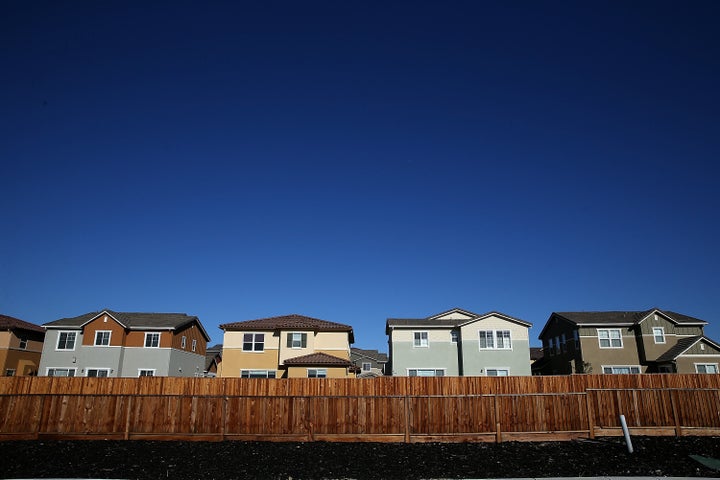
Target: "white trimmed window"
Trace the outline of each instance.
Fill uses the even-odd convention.
[[[110,370],[108,369],[87,369],[87,373],[86,376],[89,377],[109,377]]]
[[[451,330],[451,342],[454,343],[458,343],[459,339],[459,333],[457,330],[453,330],[452,332]]]
[[[307,377],[310,378],[326,378],[327,376],[327,370],[325,369],[308,369],[307,372]]]
[[[597,329],[598,334],[599,344],[600,348],[621,348],[623,347],[621,331],[620,329]]]
[[[512,349],[511,334],[509,330],[499,330],[495,331],[491,330],[479,331],[479,347],[481,350],[490,349],[503,349],[508,350]]]
[[[641,373],[640,366],[630,366],[617,365],[613,366],[602,366],[603,374],[637,374]]]
[[[564,332],[561,336],[561,350],[562,352],[566,352],[567,351],[567,347],[566,342],[567,342],[566,335]]]
[[[74,377],[76,369],[74,368],[48,368],[47,372],[47,376],[54,377]]]
[[[696,363],[695,366],[696,373],[700,373],[717,374],[718,372],[718,364],[700,364]]]
[[[362,365],[362,370],[363,372],[367,372],[371,371],[372,364],[369,362],[363,362]]]
[[[191,351],[194,352],[196,351],[197,345],[197,340],[195,339],[193,339],[191,343]]]
[[[652,331],[653,333],[654,343],[657,344],[666,344],[664,329],[663,327],[653,327]]]
[[[276,378],[276,370],[241,370],[241,378]]]
[[[57,346],[57,350],[75,350],[75,344],[77,333],[73,331],[71,332],[59,332]]]
[[[264,333],[245,333],[243,336],[243,351],[248,352],[264,352]]]
[[[187,338],[186,336],[182,336],[181,339],[181,348],[184,349],[186,348],[186,342]]]
[[[426,330],[421,332],[413,332],[413,347],[429,347],[428,334]]]
[[[287,340],[287,347],[296,349],[299,348],[307,348],[307,333],[297,332],[288,333]]]
[[[445,377],[445,369],[408,369],[408,376],[413,377]]]
[[[19,349],[25,350],[27,348],[27,344],[28,342],[26,338],[20,338],[19,343]]]
[[[159,348],[160,338],[160,332],[145,332],[145,348]]]
[[[147,376],[154,377],[155,375],[155,369],[139,369],[138,372],[138,376],[141,377]]]
[[[487,368],[486,371],[486,375],[489,376],[509,376],[510,371],[509,368]]]
[[[110,346],[111,331],[95,331],[95,339],[94,346]]]

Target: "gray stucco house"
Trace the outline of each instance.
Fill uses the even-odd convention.
[[[479,314],[457,308],[428,317],[411,319],[387,318],[386,333],[389,338],[390,364],[387,374],[398,376],[522,376],[531,374],[530,364],[529,331],[532,324],[499,312]]]
[[[151,376],[195,377],[203,375],[207,342],[211,339],[197,317],[179,313],[126,313],[104,310],[69,318],[65,318],[45,324],[46,334],[38,375],[43,376],[128,377]]]

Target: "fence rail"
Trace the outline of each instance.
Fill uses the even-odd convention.
[[[260,380],[256,379],[104,378],[65,378],[21,377],[0,379],[0,439],[77,438],[185,440],[339,441],[370,441],[393,442],[544,440],[622,434],[618,415],[625,415],[631,433],[649,435],[720,435],[720,375],[590,375],[561,377],[461,378],[297,379]]]

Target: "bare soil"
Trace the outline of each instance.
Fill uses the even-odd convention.
[[[696,455],[720,459],[720,437],[632,437],[634,452],[630,455],[622,438],[552,442],[462,443],[458,444],[340,443],[184,442],[140,441],[0,441],[1,477],[10,479],[23,478],[201,479],[407,479],[444,478],[507,478],[588,476],[720,477],[720,472],[702,465],[689,456]]]

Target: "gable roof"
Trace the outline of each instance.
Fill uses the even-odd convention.
[[[22,320],[9,316],[0,314],[0,330],[24,330],[42,333],[46,332],[41,326]]]
[[[479,314],[467,310],[461,309],[456,307],[446,311],[427,317],[427,319],[438,319],[440,317],[456,313],[467,316],[473,318],[479,316]]]
[[[353,364],[348,360],[337,357],[324,353],[314,353],[287,359],[282,363],[287,366],[312,366],[316,365],[339,366],[349,367]]]
[[[117,312],[106,309],[98,312],[92,312],[75,317],[65,318],[44,324],[43,327],[48,328],[76,328],[80,329],[90,322],[102,315],[107,314],[117,321],[123,327],[130,330],[177,330],[196,321],[207,342],[211,339],[196,316],[192,316],[182,313],[153,313],[131,312]]]
[[[351,350],[351,355],[368,358],[376,361],[379,363],[388,363],[388,356],[386,353],[382,353],[377,350],[368,350],[352,347]]]
[[[218,327],[226,331],[253,330],[260,330],[264,331],[273,330],[308,330],[316,332],[321,331],[339,331],[349,332],[350,336],[350,343],[354,342],[353,330],[351,326],[296,314],[286,315],[222,324]]]
[[[464,326],[471,323],[482,320],[491,316],[497,316],[509,321],[516,323],[529,328],[533,325],[530,323],[522,320],[497,311],[493,311],[482,314],[475,314],[471,319],[438,319],[437,317],[453,312],[460,309],[454,309],[450,311],[424,318],[417,319],[399,318],[388,318],[386,322],[386,334],[389,334],[391,329],[398,328],[411,328],[415,327],[428,328],[451,328]],[[472,312],[462,311],[466,314]]]
[[[672,311],[664,311],[657,308],[652,308],[644,311],[592,311],[570,312],[553,312],[540,333],[538,338],[542,338],[551,321],[555,318],[564,320],[578,326],[632,326],[641,322],[653,314],[658,314],[679,325],[695,326],[704,326],[708,324],[706,321]]]
[[[720,351],[720,345],[708,338],[703,336],[694,336],[680,339],[674,346],[657,358],[656,362],[670,362],[675,360],[693,346],[699,342],[704,341],[708,343]]]

